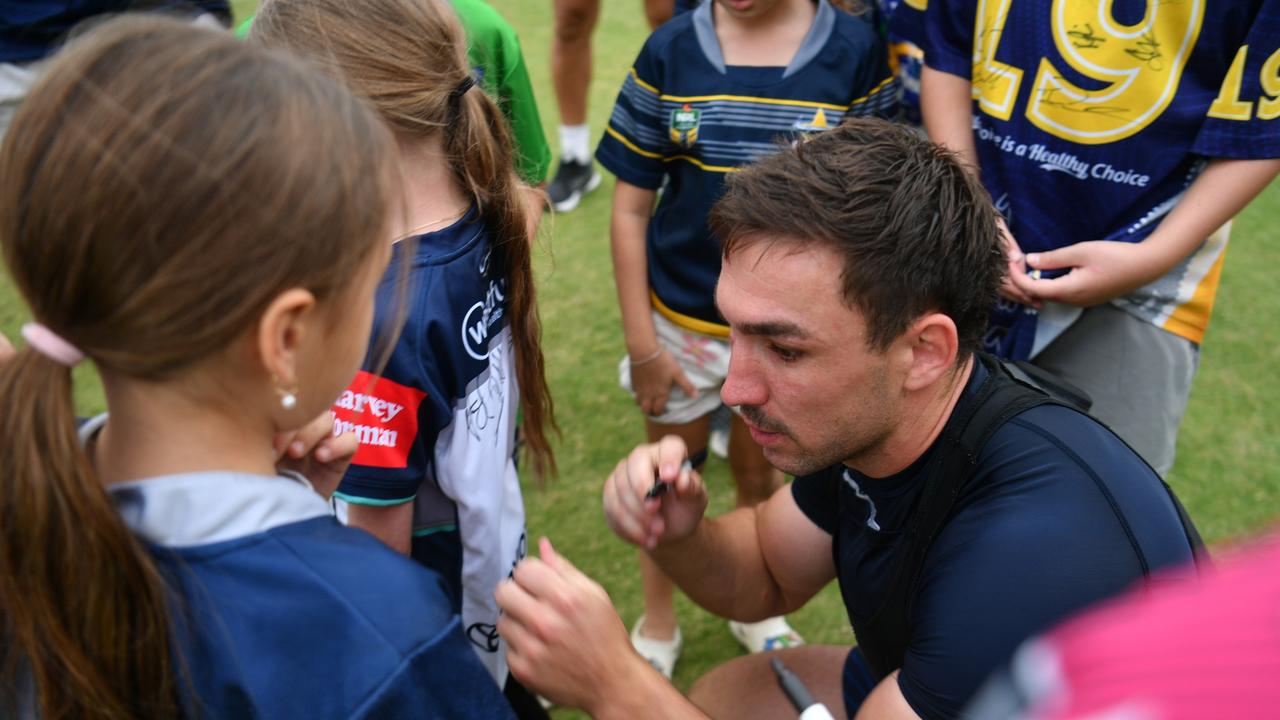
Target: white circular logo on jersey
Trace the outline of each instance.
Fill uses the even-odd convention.
[[[488,356],[488,318],[484,310],[485,304],[482,300],[474,304],[465,315],[462,327],[462,334],[463,346],[469,356],[477,360],[485,360]]]

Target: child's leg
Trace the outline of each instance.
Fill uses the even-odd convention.
[[[599,0],[554,0],[555,28],[552,43],[552,76],[562,125],[574,126],[586,123],[586,99],[591,76],[591,37],[599,14]]]
[[[735,414],[732,418],[729,443],[729,466],[737,489],[736,507],[746,507],[753,506],[768,499],[784,482],[784,475],[771,465],[765,457],[762,449],[752,438],[747,427],[740,417]]]
[[[754,441],[741,417],[735,414],[732,419],[729,444],[729,464],[737,489],[737,507],[753,506],[765,501],[784,484],[784,475],[767,461],[760,446]],[[749,652],[756,653],[803,645],[803,639],[789,625],[784,617],[779,616],[752,623],[729,621],[730,631]]]

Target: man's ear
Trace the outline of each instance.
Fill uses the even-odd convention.
[[[299,349],[315,321],[316,298],[309,290],[293,288],[283,292],[274,298],[263,313],[258,324],[256,350],[264,369],[274,377],[282,388],[293,388],[297,386],[299,367]]]
[[[954,321],[947,315],[940,313],[929,313],[916,320],[904,334],[903,339],[909,342],[909,364],[903,386],[908,391],[920,390],[935,383],[954,369],[958,353],[958,333]]]

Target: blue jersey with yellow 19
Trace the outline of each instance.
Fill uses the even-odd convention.
[[[1161,222],[1202,169],[1205,158],[1271,158],[1280,152],[1280,24],[1280,0],[1188,0],[1184,2],[1049,0],[957,0],[929,4],[926,64],[941,71],[969,78],[973,86],[975,140],[984,182],[1024,252],[1046,251],[1089,240],[1142,241]],[[1159,281],[1115,302],[1124,310],[1194,342],[1201,342],[1207,325],[1226,240],[1207,244]],[[1017,355],[1006,340],[1000,350]]]

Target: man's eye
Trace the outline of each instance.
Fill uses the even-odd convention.
[[[791,348],[775,344],[770,344],[770,348],[775,355],[785,362],[791,362],[801,357],[802,353]]]

